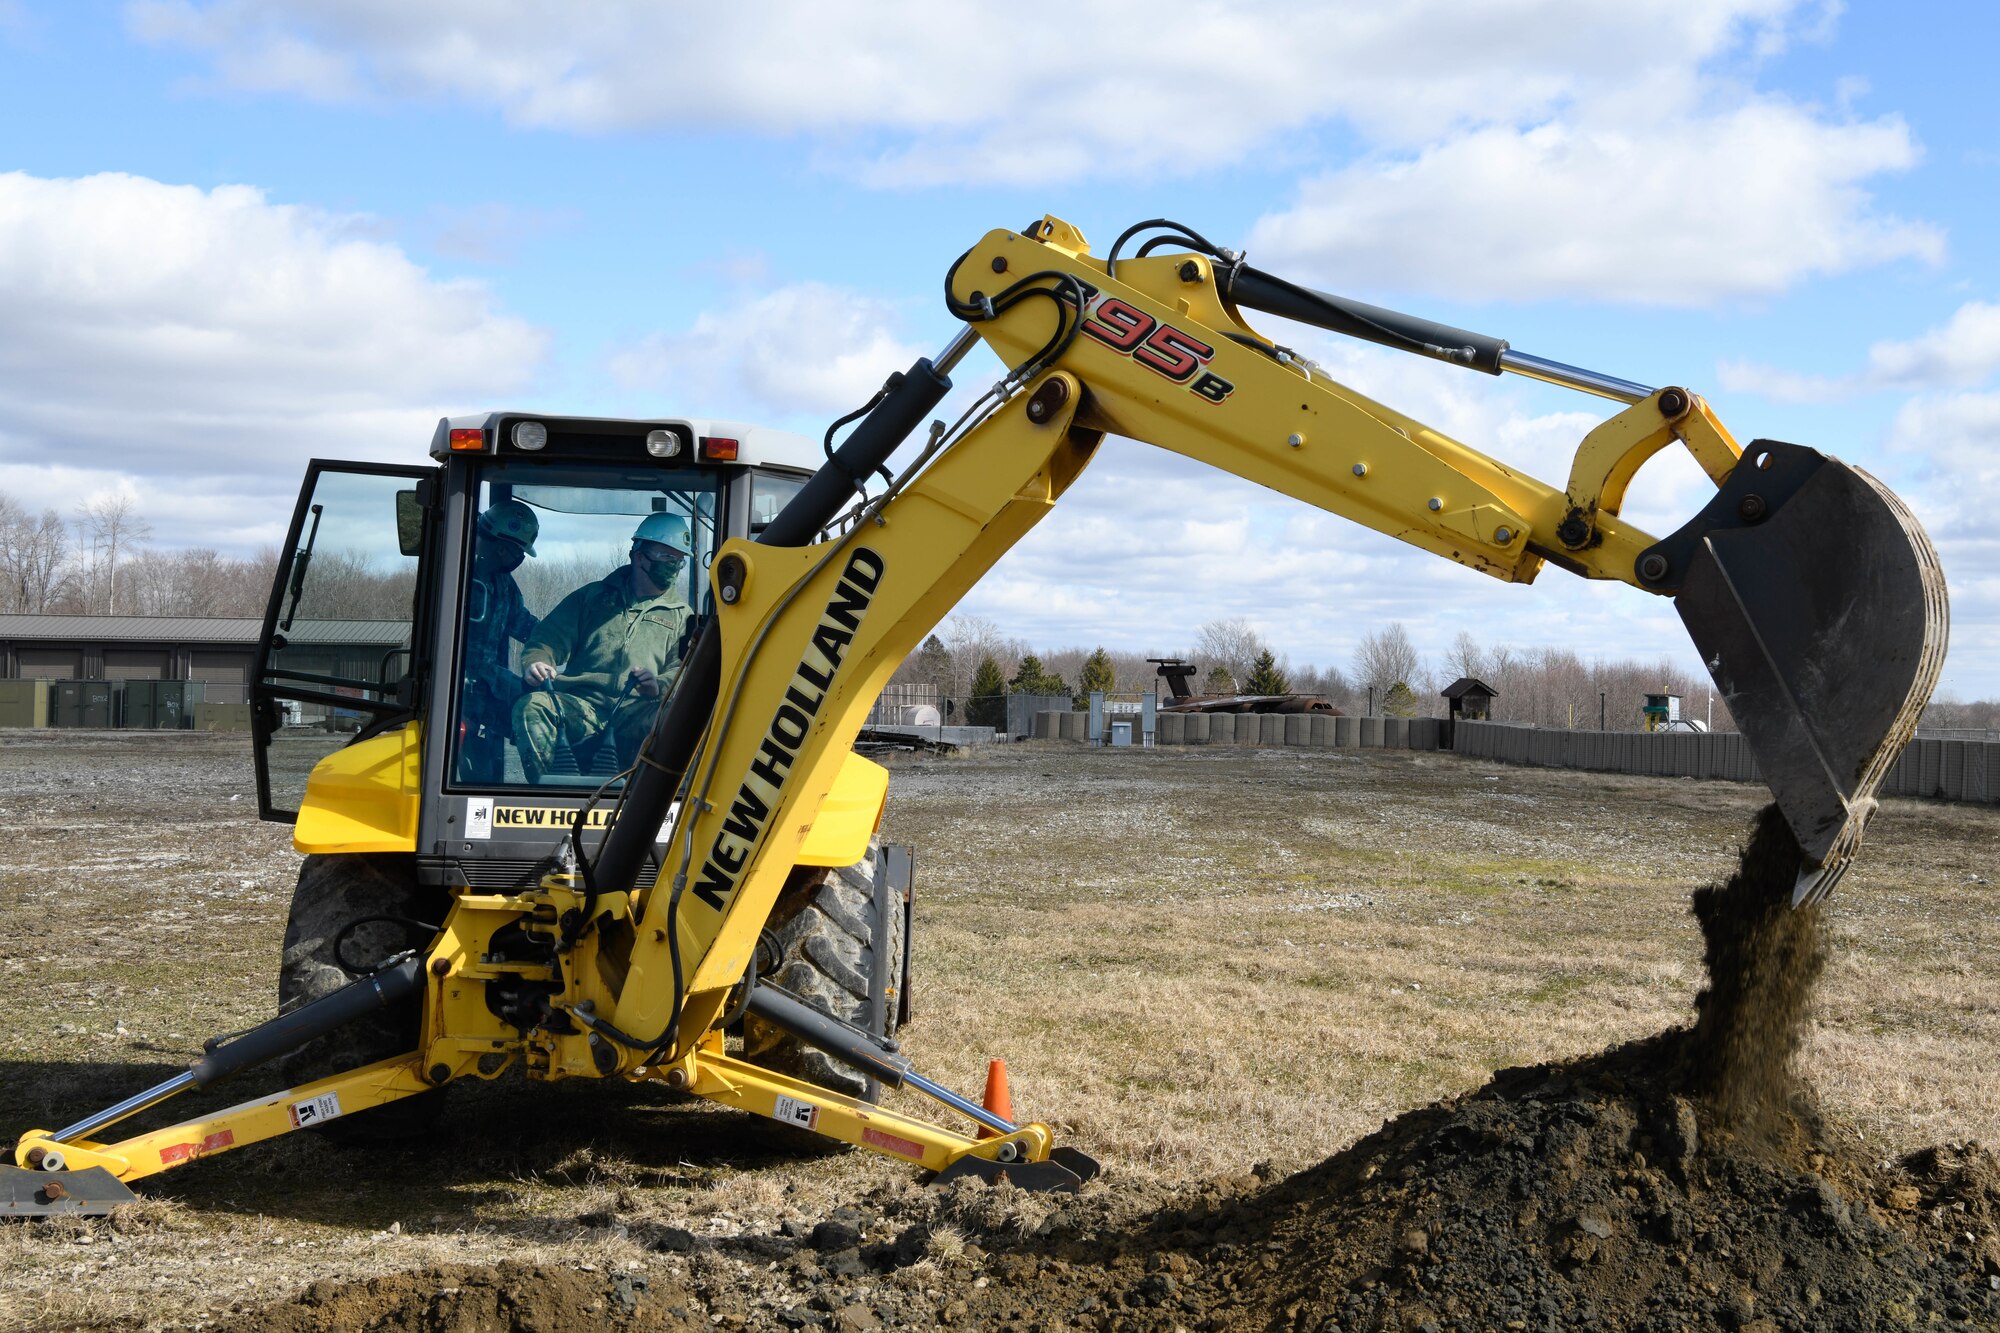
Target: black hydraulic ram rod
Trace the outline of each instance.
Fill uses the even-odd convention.
[[[1020,1126],[915,1072],[903,1056],[883,1049],[868,1033],[821,1012],[775,985],[761,983],[752,988],[746,1010],[892,1089],[909,1086],[995,1132],[1002,1135],[1016,1132]]]
[[[213,1047],[186,1072],[63,1129],[50,1137],[57,1142],[72,1142],[189,1088],[202,1088],[294,1050],[369,1013],[419,992],[422,982],[422,959],[412,954],[295,1010],[247,1031],[234,1040]]]
[[[1654,389],[1623,379],[1512,350],[1508,341],[1300,286],[1247,265],[1216,266],[1222,294],[1236,305],[1286,318],[1370,342],[1491,374],[1512,373],[1633,404],[1650,397]]]
[[[593,881],[602,889],[625,889],[633,885],[672,803],[689,760],[714,711],[720,678],[720,637],[713,619],[702,626],[689,650],[665,712],[649,736],[617,820],[606,835],[593,866]],[[851,501],[862,481],[877,470],[952,388],[949,373],[977,339],[967,325],[935,359],[919,358],[907,371],[891,376],[885,396],[756,539],[759,544],[793,548],[810,543]]]

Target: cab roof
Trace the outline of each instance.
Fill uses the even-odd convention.
[[[560,442],[566,437],[601,441],[623,437],[639,443],[652,430],[667,429],[681,436],[687,450],[681,458],[693,458],[701,440],[728,439],[737,441],[736,464],[780,467],[808,472],[814,471],[826,461],[821,443],[801,434],[731,420],[699,417],[613,418],[503,410],[453,416],[440,419],[431,443],[431,456],[442,459],[467,450],[452,448],[452,433],[476,429],[483,435],[484,448],[474,451],[489,456],[533,457],[508,446],[507,436],[515,422],[540,422],[547,428],[551,440]]]

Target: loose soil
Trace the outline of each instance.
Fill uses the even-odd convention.
[[[1862,864],[1818,913],[1788,911],[1796,846],[1746,787],[1543,773],[1403,755],[1333,760],[1276,753],[1110,756],[1017,747],[1020,753],[906,767],[895,777],[889,832],[965,853],[920,862],[918,945],[935,964],[909,1047],[926,1071],[971,1088],[986,1051],[1016,1056],[1016,1105],[1108,1162],[1107,1175],[1075,1197],[976,1187],[924,1188],[873,1157],[811,1155],[744,1118],[618,1086],[470,1089],[452,1154],[351,1155],[299,1135],[143,1183],[148,1201],[114,1219],[0,1233],[0,1322],[33,1327],[301,1329],[916,1328],[1316,1330],[2000,1328],[2000,1166],[1973,1144],[1918,1149],[1942,1128],[1996,1132],[1984,1083],[1995,1046],[1989,867],[2000,811],[1894,802],[1884,809]],[[0,888],[59,927],[0,944],[12,1013],[55,1001],[66,1019],[60,1046],[107,1062],[67,1065],[1,1031],[0,1129],[108,1100],[157,1072],[119,1068],[120,1049],[172,1052],[257,1012],[285,885],[282,842],[242,816],[214,755],[174,754],[198,798],[188,813],[131,832],[133,806],[172,783],[140,746],[103,746],[116,771],[50,794],[0,786],[22,829]],[[133,957],[106,924],[135,920],[194,949],[219,933],[235,991],[197,984],[184,959]],[[69,777],[75,761],[0,747],[0,776]],[[98,876],[65,877],[60,848],[88,848]],[[153,868],[129,902],[116,882],[142,854]],[[1104,849],[1143,824],[1127,865]],[[1713,875],[1690,914],[1684,884]]]

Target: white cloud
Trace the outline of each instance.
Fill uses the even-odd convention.
[[[417,461],[438,415],[526,387],[546,351],[546,335],[499,310],[479,284],[433,279],[392,245],[361,238],[362,223],[270,201],[254,188],[227,185],[209,190],[114,174],[59,180],[0,173],[0,476],[17,497],[66,510],[89,489],[134,477],[161,544],[225,545],[294,488],[298,466],[315,454]]]
[[[1796,23],[1824,25],[1827,9],[1786,0],[1531,0],[1500,6],[1433,0],[1326,5],[1307,0],[1209,0],[1175,9],[1171,22],[1147,22],[1117,0],[1077,0],[1054,22],[1025,21],[1018,6],[889,0],[864,5],[805,0],[693,9],[638,0],[604,0],[582,9],[564,0],[433,0],[138,0],[127,11],[140,37],[205,52],[222,84],[337,101],[371,98],[447,98],[496,109],[516,124],[590,132],[662,129],[808,136],[845,167],[867,162],[878,181],[1043,183],[1092,175],[1200,174],[1277,138],[1333,120],[1353,124],[1378,144],[1413,145],[1470,125],[1540,120],[1573,99],[1684,103],[1697,67],[1724,51],[1781,49]]]
[[[1254,241],[1272,257],[1324,275],[1368,273],[1373,284],[1443,291],[1459,298],[1577,296],[1685,306],[1779,292],[1807,278],[1905,258],[1936,261],[1944,243],[1935,228],[1880,213],[1864,186],[1876,176],[1909,167],[1919,150],[1900,120],[1850,118],[1851,83],[1833,88],[1837,112],[1757,96],[1739,72],[1797,42],[1826,40],[1841,6],[1797,0],[1525,0],[1501,6],[1418,0],[1328,5],[1312,0],[1208,0],[1176,9],[1173,23],[1141,22],[1118,0],[1076,0],[1055,25],[1021,21],[1015,6],[806,0],[694,10],[637,0],[604,0],[583,10],[562,0],[440,0],[134,0],[128,23],[142,38],[202,52],[222,85],[329,100],[450,100],[495,110],[514,124],[589,133],[659,131],[795,138],[828,173],[875,186],[1050,183],[1204,176],[1257,157],[1318,160],[1321,138],[1357,137],[1362,155],[1305,183],[1293,205],[1258,224]]]
[[[895,335],[903,309],[895,303],[815,282],[788,285],[747,299],[729,309],[701,313],[684,333],[653,333],[610,355],[612,375],[626,388],[660,392],[671,400],[721,414],[815,413],[830,418],[862,405],[892,372],[907,367],[921,352]]]
[[[1900,408],[1888,431],[1895,464],[1913,479],[1898,488],[1933,538],[1947,577],[1952,603],[1952,642],[1945,683],[1968,682],[1959,692],[1976,697],[1992,697],[2000,674],[2000,534],[1996,534],[1992,516],[2000,507],[2000,392],[1914,396]]]
[[[1907,340],[1877,342],[1869,348],[1866,368],[1852,375],[1834,377],[1801,375],[1753,363],[1725,362],[1720,368],[1723,387],[1760,393],[1775,401],[1796,402],[1819,401],[1875,390],[1964,388],[1981,384],[2000,370],[2000,304],[1972,300],[1959,307],[1945,324]]]
[[[1877,214],[1862,181],[1913,164],[1918,149],[1899,119],[1833,125],[1793,105],[1762,99],[1726,113],[1626,122],[1561,118],[1523,129],[1497,125],[1457,135],[1405,158],[1372,158],[1305,183],[1293,208],[1260,220],[1250,239],[1258,263],[1310,280],[1312,274],[1366,273],[1374,286],[1445,293],[1461,299],[1575,297],[1683,307],[1775,294],[1806,278],[1904,258],[1938,262],[1944,242],[1935,228]]]

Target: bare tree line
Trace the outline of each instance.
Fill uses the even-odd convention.
[[[1711,683],[1665,658],[1656,661],[1590,660],[1567,648],[1484,646],[1462,630],[1440,662],[1427,662],[1404,626],[1396,621],[1364,635],[1347,667],[1294,664],[1273,651],[1245,618],[1210,621],[1197,630],[1192,645],[1144,652],[1105,650],[1114,670],[1114,692],[1144,692],[1159,689],[1153,658],[1180,657],[1197,665],[1196,689],[1221,693],[1245,690],[1267,655],[1291,693],[1322,695],[1345,712],[1442,717],[1449,709],[1440,692],[1461,677],[1473,677],[1495,690],[1494,719],[1557,728],[1641,730],[1644,696],[1655,692],[1680,694],[1684,716],[1711,722],[1718,731],[1734,728],[1720,698],[1711,699]],[[1031,658],[1045,677],[1059,678],[1066,690],[1074,690],[1093,647],[1038,648],[980,616],[954,616],[901,665],[895,681],[931,684],[943,699],[967,700],[982,661],[991,658],[1009,681],[1020,677]]]
[[[151,530],[130,493],[118,491],[83,502],[67,520],[52,507],[37,512],[0,493],[0,612],[209,616],[261,616],[278,553],[269,547],[246,559],[226,556],[207,548],[167,551],[148,548]]]
[[[1237,617],[1204,623],[1189,646],[1137,652],[1106,649],[1116,692],[1139,693],[1158,688],[1152,657],[1181,657],[1197,665],[1196,688],[1223,694],[1245,690],[1266,658],[1291,693],[1321,695],[1344,711],[1440,716],[1447,710],[1439,691],[1464,676],[1495,689],[1494,719],[1551,727],[1638,730],[1646,693],[1679,693],[1685,715],[1726,731],[1734,725],[1707,680],[1663,657],[1655,662],[1587,659],[1569,648],[1484,645],[1462,630],[1435,666],[1426,662],[1403,625],[1395,621],[1363,636],[1348,667],[1292,663],[1270,649],[1247,619]],[[156,550],[146,544],[152,533],[129,491],[82,502],[68,520],[52,508],[35,511],[0,493],[0,612],[261,617],[280,553],[270,546],[247,558],[227,557],[212,549]],[[980,616],[954,616],[901,665],[894,680],[930,684],[943,699],[967,700],[982,661],[991,658],[1005,679],[1018,679],[1031,659],[1038,679],[1075,691],[1095,647],[1038,648]],[[323,619],[404,619],[410,614],[414,569],[387,574],[373,570],[362,552],[316,552],[298,614]],[[618,566],[623,553],[611,548],[602,556],[527,562],[516,576],[532,614],[545,614],[561,596]],[[2000,700],[1962,701],[1949,694],[1933,701],[1922,720],[1927,727],[2000,730]]]

